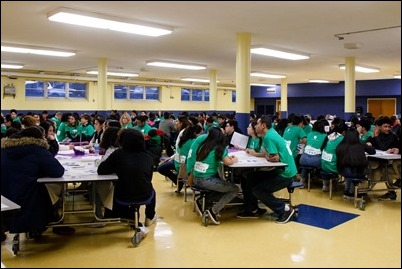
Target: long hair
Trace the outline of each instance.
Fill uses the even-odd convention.
[[[352,129],[351,130],[347,130],[343,139],[339,144],[336,149],[337,159],[337,169],[341,174],[345,168],[351,168],[352,173],[357,174],[364,174],[364,170],[368,167],[368,162],[365,153],[365,148],[364,144],[360,140],[358,132]]]
[[[178,147],[181,148],[188,140],[196,138],[198,134],[202,132],[202,128],[200,125],[196,124],[197,125],[192,125],[188,126],[184,129],[183,133],[179,141]]]
[[[196,159],[197,161],[201,161],[205,159],[212,150],[215,149],[215,159],[218,160],[222,160],[224,150],[226,147],[226,140],[224,135],[219,127],[212,127],[211,129],[210,127],[208,134],[206,138],[200,145],[198,149],[197,148]]]

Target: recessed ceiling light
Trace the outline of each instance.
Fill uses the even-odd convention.
[[[256,72],[251,72],[250,76],[258,77],[273,78],[285,78],[287,77],[283,75],[273,74],[266,73]]]
[[[68,57],[76,55],[76,53],[75,52],[59,50],[55,49],[39,47],[17,45],[16,45],[3,44],[5,45],[1,45],[1,51],[4,52],[22,53],[29,54],[44,55],[49,56]]]
[[[358,65],[355,66],[355,70],[356,72],[367,73],[375,73],[380,71],[380,69],[372,67],[366,67]],[[345,64],[340,64],[339,67],[340,69],[345,70]]]
[[[140,75],[133,73],[128,73],[112,72],[107,72],[107,75],[110,76],[128,77],[136,77]],[[98,73],[98,71],[88,71],[85,73],[90,74],[97,75]]]
[[[209,79],[193,78],[181,78],[182,81],[187,81],[198,82],[209,83],[210,81]],[[218,80],[217,82],[219,82]]]
[[[148,65],[162,67],[177,68],[181,69],[196,70],[201,70],[206,69],[206,66],[204,65],[195,64],[178,62],[162,60],[150,60],[145,62]]]
[[[1,63],[1,68],[8,69],[19,69],[23,68],[23,65],[19,64],[13,64]]]
[[[111,30],[135,34],[151,36],[155,37],[172,33],[173,29],[163,26],[141,22],[132,21],[125,19],[113,17],[102,14],[94,13],[71,9],[63,7],[61,7],[48,14],[48,19],[53,21],[71,24],[89,27]]]
[[[268,87],[276,87],[276,85],[274,84],[270,84],[256,83],[252,83],[249,85],[253,86],[257,86]]]
[[[311,58],[308,55],[290,52],[283,51],[281,50],[271,49],[259,47],[256,47],[251,49],[251,53],[258,54],[262,55],[267,56],[285,59],[290,60],[300,60],[307,59]]]

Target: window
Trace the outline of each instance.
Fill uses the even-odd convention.
[[[61,98],[86,98],[86,93],[87,83],[74,83],[51,81],[53,82],[43,81],[25,81],[25,97],[38,97]]]
[[[159,87],[155,86],[139,86],[115,85],[114,88],[114,98],[117,99],[143,100],[159,100]]]
[[[195,89],[188,89],[182,88],[181,91],[181,101],[209,101],[209,90]]]

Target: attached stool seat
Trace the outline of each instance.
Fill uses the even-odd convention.
[[[310,191],[311,179],[311,174],[314,174],[318,168],[313,166],[300,166],[301,169],[306,171],[308,176],[307,181],[307,185],[308,191]]]
[[[195,212],[197,196],[200,200],[201,199],[202,204],[201,208],[201,212],[202,221],[206,227],[208,224],[208,215],[206,211],[206,195],[213,192],[213,191],[208,189],[200,188],[196,186],[191,186],[191,188],[193,192],[193,211]]]
[[[359,207],[360,210],[365,210],[365,203],[364,196],[358,197],[358,196],[362,194],[366,194],[370,189],[371,188],[363,189],[359,189],[360,182],[361,183],[366,181],[367,182],[370,180],[366,177],[359,177],[357,178],[345,177],[345,180],[350,180],[354,186],[354,204],[355,208]]]
[[[333,183],[334,181],[338,181],[339,179],[339,174],[337,173],[322,171],[320,173],[322,180],[329,180],[329,197],[332,201],[332,197]]]
[[[131,243],[135,246],[137,247],[145,236],[147,235],[139,226],[139,210],[141,205],[147,205],[151,203],[155,195],[155,190],[153,189],[151,194],[146,200],[130,202],[120,200],[116,198],[114,200],[116,204],[134,209],[134,231],[135,231],[133,236],[131,239]]]

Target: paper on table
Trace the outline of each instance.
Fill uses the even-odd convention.
[[[237,132],[234,132],[231,140],[230,144],[235,145],[242,149],[246,149],[249,138],[248,136],[241,134]]]

